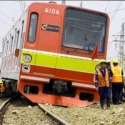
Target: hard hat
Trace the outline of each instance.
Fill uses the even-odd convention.
[[[3,83],[1,79],[0,80],[0,84],[2,84]]]
[[[118,59],[114,59],[113,62],[114,63],[119,63]]]
[[[106,60],[102,59],[98,62],[101,64],[102,63],[106,63]]]
[[[106,60],[107,63],[110,63],[110,60]]]

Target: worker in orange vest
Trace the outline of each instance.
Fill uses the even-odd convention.
[[[122,102],[123,86],[124,81],[123,76],[123,71],[121,67],[119,66],[118,65],[119,61],[118,63],[118,59],[114,59],[113,62],[113,67],[111,69],[112,83],[112,98],[113,104],[117,104],[115,105],[119,104],[123,103]]]
[[[103,110],[104,108],[104,102],[106,98],[107,105],[107,109],[110,109],[110,105],[111,91],[110,87],[111,85],[111,78],[109,73],[106,67],[106,60],[100,60],[100,66],[101,68],[97,70],[96,74],[95,75],[95,84],[96,88],[99,93],[100,97],[100,105]]]
[[[5,88],[4,88],[2,80],[0,78],[0,94],[3,94],[5,90]]]

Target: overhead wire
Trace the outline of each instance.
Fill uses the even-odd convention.
[[[18,0],[15,1],[21,4],[24,6],[28,7],[25,2],[24,0],[23,3],[20,3],[20,1],[16,1]]]
[[[108,8],[109,0],[106,6],[105,11],[106,13],[107,10],[107,6]]]
[[[16,1],[13,1],[13,6],[12,4],[13,8],[13,17],[12,18],[10,17],[2,11],[2,0],[0,6],[1,6],[0,9],[0,13],[12,21],[14,21],[14,2]],[[20,5],[21,9],[21,13],[23,11],[23,7],[25,9],[24,7],[26,6],[25,1],[23,4],[21,0],[19,0]],[[1,22],[8,25],[9,26],[13,26],[11,25],[10,24],[6,22],[1,19],[0,20]],[[17,0],[16,2],[18,2]]]
[[[0,10],[1,14],[2,14],[12,21],[14,20],[11,18],[1,11]]]
[[[118,10],[122,4],[123,1],[120,1],[116,9],[115,10],[115,11],[112,17],[111,18],[111,24],[112,22],[118,11]]]
[[[19,1],[20,8],[22,13],[22,5],[21,7],[22,3],[21,5],[20,0]]]
[[[1,3],[1,8],[0,13],[4,15],[6,17],[12,21],[13,21],[13,18],[12,18],[5,14],[2,10],[2,1]]]
[[[4,21],[0,19],[0,21],[10,26],[13,26]]]
[[[119,10],[122,10],[123,8],[122,9],[119,9],[120,7],[121,6],[123,1],[120,1],[116,9],[115,9],[114,14],[112,15],[112,17],[111,17],[111,23]],[[110,46],[108,45],[109,46],[108,49],[110,51],[111,50],[112,43],[114,43],[113,41],[112,42],[110,42],[111,44]],[[121,33],[121,31],[115,34],[120,34]],[[115,39],[117,39],[119,36],[116,36],[116,38]],[[115,44],[116,47],[117,43]],[[111,36],[108,36],[111,37]],[[111,13],[111,12],[110,12]],[[109,13],[108,13],[109,14]],[[117,42],[117,41],[116,41]]]
[[[117,10],[120,11],[124,9],[125,9],[125,8],[122,8]],[[110,12],[106,13],[109,14],[114,12],[116,11],[112,11]]]
[[[26,6],[26,4],[24,0],[23,3],[24,1],[23,8],[23,12],[25,10]]]
[[[13,2],[13,18],[12,18],[14,22],[14,0]]]
[[[25,0],[23,6],[24,4],[24,9],[25,11],[26,5]]]
[[[26,6],[25,2],[21,0],[19,0],[21,12],[23,12],[25,10],[25,6]],[[23,4],[23,2],[24,2],[24,3]]]
[[[118,10],[121,5],[122,1],[120,1],[116,9],[115,10],[115,11],[111,18],[111,22],[113,20]]]
[[[2,0],[1,2],[1,6],[0,13],[12,21],[14,21],[14,0],[13,3],[13,17],[12,18],[5,14],[2,10]],[[21,0],[19,0],[21,11],[22,13],[23,9],[23,5],[25,8],[26,4],[23,4]],[[0,21],[4,23],[5,24],[6,24],[10,26],[13,26],[4,21],[0,19]]]
[[[122,33],[120,32],[122,31],[115,33],[113,34],[115,35]],[[112,35],[108,36],[110,37],[114,36]]]
[[[21,0],[21,2],[24,2],[22,5],[23,10],[22,8],[23,12],[25,10],[25,6],[26,6],[25,2]]]

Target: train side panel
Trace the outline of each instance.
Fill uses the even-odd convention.
[[[20,67],[21,50],[23,46],[23,42],[26,28],[27,14],[27,10],[26,10],[19,19],[10,30],[6,35],[3,40],[3,53],[1,69],[1,75],[3,79],[19,80],[17,79],[19,79]],[[19,55],[17,58],[15,55],[15,50],[18,49],[20,50]]]

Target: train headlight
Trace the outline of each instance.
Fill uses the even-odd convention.
[[[24,55],[24,61],[28,63],[32,60],[32,57],[31,56],[27,54],[28,55]]]

